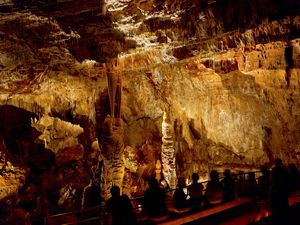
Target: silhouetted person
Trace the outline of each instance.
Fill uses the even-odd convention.
[[[31,184],[24,190],[20,190],[19,195],[20,197],[21,195],[21,200],[20,204],[22,208],[26,210],[28,212],[33,211],[36,207],[36,200],[39,194],[39,187],[36,186],[32,184]]]
[[[133,225],[137,224],[136,217],[130,200],[127,195],[123,194],[124,195],[120,195],[120,188],[117,186],[114,186],[110,189],[112,197],[106,201],[107,210],[112,214],[112,225],[127,225],[131,224]]]
[[[255,177],[255,173],[253,172],[249,172],[248,174],[248,178],[246,182],[246,196],[252,197],[256,197],[258,193],[258,185]]]
[[[223,191],[223,197],[222,202],[227,202],[232,201],[236,199],[235,190],[235,183],[234,179],[231,175],[231,173],[229,169],[226,169],[223,174],[224,174],[224,177],[221,182]]]
[[[295,191],[296,190],[300,189],[300,174],[295,164],[291,163],[288,167],[287,179],[288,191],[291,192]]]
[[[210,174],[210,181],[208,181],[206,188],[205,194],[207,201],[211,204],[217,204],[221,203],[223,196],[223,192],[221,183],[219,180],[219,175],[217,171],[216,170],[212,170]]]
[[[48,202],[50,207],[54,207],[56,204],[59,198],[59,191],[61,187],[61,184],[57,177],[56,171],[56,167],[55,166],[51,166],[48,172],[46,172],[42,174],[37,178],[37,182],[40,183],[40,187],[44,190],[45,194],[45,196]]]
[[[277,222],[281,221],[284,216],[286,215],[288,208],[289,204],[288,203],[288,190],[286,182],[287,169],[283,166],[281,159],[276,158],[278,159],[275,159],[275,165],[272,170],[272,181],[270,189],[270,197],[272,212],[274,217],[274,221],[278,224]]]
[[[93,179],[91,179],[89,185],[86,186],[83,191],[83,195],[82,202],[81,204],[82,208],[87,208],[96,206],[100,204],[102,200],[100,193],[100,188],[98,184],[97,186]]]
[[[248,194],[246,193],[247,191],[247,181],[245,177],[245,173],[241,171],[240,171],[237,177],[235,186],[236,195],[239,197],[244,197]]]
[[[156,221],[162,220],[166,218],[167,216],[168,211],[167,209],[165,191],[161,188],[160,188],[158,183],[156,179],[152,178],[149,182],[149,188],[145,191],[144,198],[144,208],[147,215],[151,220]]]
[[[199,177],[199,176],[197,173],[193,173],[192,176],[192,184],[188,186],[188,193],[190,197],[190,204],[192,207],[196,207],[201,205],[203,197],[202,193],[204,188],[205,187],[201,184],[203,183],[198,183]]]
[[[183,179],[179,179],[178,183],[178,187],[175,191],[173,195],[173,198],[175,209],[180,210],[186,209],[188,205],[187,203],[186,194],[185,194],[183,189],[185,186],[184,180]]]
[[[271,184],[271,179],[270,172],[266,166],[262,166],[261,169],[262,177],[261,175],[258,179],[258,190],[260,199],[266,200],[269,199],[269,191]]]

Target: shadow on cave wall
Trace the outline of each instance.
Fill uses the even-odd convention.
[[[201,130],[197,129],[193,120],[190,120],[188,126],[191,137],[194,142],[193,147],[190,149],[188,143],[182,135],[182,125],[180,121],[176,120],[174,129],[175,131],[175,140],[174,144],[176,152],[176,156],[177,172],[178,176],[181,176],[187,178],[194,172],[198,172],[200,175],[205,177],[208,176],[208,172],[213,169],[222,170],[226,168],[238,168],[253,169],[253,167],[258,166],[245,161],[245,156],[236,154],[231,146],[225,145],[224,143],[216,142],[208,138],[208,134],[202,119],[201,120]]]
[[[271,21],[279,19],[282,19],[287,16],[294,16],[299,15],[300,4],[298,0],[289,0],[285,1],[277,0],[242,0],[238,1],[232,0],[218,0],[213,6],[214,13],[219,18],[221,18],[224,23],[225,31],[226,32],[236,29],[244,28],[245,29],[252,28],[260,24],[264,21]]]
[[[96,128],[96,134],[99,141],[100,143],[103,138],[102,133],[103,135],[103,126],[102,126],[107,115],[110,115],[110,104],[109,100],[108,91],[106,88],[100,95],[95,104],[96,116],[96,125],[95,130]]]
[[[37,117],[35,114],[30,112],[23,109],[12,106],[6,105],[2,105],[4,106],[0,106],[0,134],[6,139],[11,137],[15,140],[28,140],[32,138],[34,139],[38,137],[34,134],[31,125],[31,119]]]
[[[44,144],[38,140],[39,132],[31,126],[31,119],[38,117],[34,113],[27,111],[23,109],[8,105],[4,105],[0,107],[0,135],[3,137],[6,147],[10,152],[14,158],[17,163],[24,164],[29,167],[32,173],[41,172],[47,170],[54,164],[55,158],[54,153],[49,150],[45,149]]]

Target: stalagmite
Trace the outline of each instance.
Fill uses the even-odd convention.
[[[171,189],[176,188],[176,173],[175,154],[175,150],[173,144],[173,135],[171,123],[170,119],[169,114],[165,112],[163,117],[162,128],[162,147],[161,156],[163,171],[164,178],[167,182],[169,186]]]
[[[100,7],[101,13],[102,15],[106,15],[107,11],[107,8],[105,0],[100,0]]]
[[[160,184],[161,178],[161,166],[162,168],[161,161],[159,160],[157,160],[155,167],[155,178]]]

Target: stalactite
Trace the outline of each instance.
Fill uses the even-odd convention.
[[[162,128],[162,136],[163,134],[162,141],[162,148],[161,155],[164,179],[166,180],[168,184],[171,189],[176,188],[176,173],[175,154],[175,150],[173,144],[173,135],[171,123],[170,119],[169,114],[165,112],[163,117]]]
[[[115,118],[120,118],[121,116],[121,88],[122,90],[121,77],[120,68],[118,68],[118,64],[117,60],[112,60],[106,64],[106,70],[108,86],[108,90],[110,102],[111,117],[114,119]],[[116,122],[118,121],[117,119]]]

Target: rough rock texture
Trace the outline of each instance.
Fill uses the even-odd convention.
[[[7,141],[14,139],[31,144],[46,140],[44,147],[59,155],[74,148],[74,159],[58,168],[63,186],[61,198],[87,185],[93,173],[91,169],[104,158],[113,157],[105,142],[110,132],[105,131],[104,120],[110,112],[109,99],[104,62],[116,60],[122,69],[122,130],[116,140],[118,144],[120,177],[114,179],[107,168],[101,176],[103,182],[111,182],[104,188],[107,193],[113,179],[117,184],[124,187],[125,192],[144,190],[147,179],[155,175],[155,162],[161,158],[162,132],[161,128],[163,112],[169,111],[174,132],[174,145],[176,156],[176,174],[187,179],[194,171],[205,175],[211,168],[254,169],[265,163],[271,166],[275,157],[281,157],[285,163],[300,161],[300,7],[299,1],[244,0],[192,1],[157,0],[149,1],[132,0],[85,1],[38,1],[0,1],[0,105],[24,110],[27,120],[32,117],[32,126],[17,120],[13,123],[9,119],[9,113],[3,114],[6,118],[1,118],[0,131]],[[27,135],[18,135],[8,130],[10,135],[3,135],[12,124],[18,124]],[[33,152],[34,148],[29,147],[29,152]],[[78,173],[83,179],[79,180]]]
[[[108,115],[104,122],[103,136],[103,140],[102,153],[104,157],[104,161],[103,174],[104,177],[102,186],[103,196],[107,199],[110,194],[110,189],[114,184],[122,188],[119,189],[122,189],[125,170],[124,157],[124,151],[123,132],[122,121],[120,121],[120,118],[112,118]],[[114,121],[119,120],[119,123]]]
[[[6,147],[1,136],[0,137],[0,175],[1,173],[0,180],[0,200],[2,200],[9,196],[14,195],[16,194],[19,188],[21,188],[23,184],[24,184],[29,172],[26,168],[25,165],[19,164],[21,163],[16,163],[16,160],[11,154]]]
[[[42,134],[37,138],[42,141],[43,141],[46,148],[51,150],[55,153],[57,157],[63,155],[62,150],[69,151],[65,149],[75,146],[74,151],[76,151],[78,143],[78,136],[83,132],[83,128],[78,125],[74,125],[71,123],[61,120],[57,118],[50,117],[46,115],[41,118],[40,120],[32,121],[31,126]],[[70,156],[71,161],[72,156]]]
[[[163,120],[162,125],[162,145],[161,154],[162,170],[164,177],[164,178],[167,182],[168,186],[172,189],[175,189],[177,186],[176,165],[175,156],[175,151],[173,141],[174,137],[173,136],[172,125],[170,120],[170,116],[168,113],[164,112]]]

